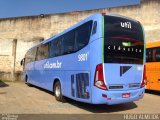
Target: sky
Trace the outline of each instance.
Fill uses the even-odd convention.
[[[113,7],[124,6],[140,4],[140,0],[0,0],[0,18],[20,17],[25,16],[31,16],[43,14],[52,14],[69,12],[76,11],[80,11],[96,9],[103,8],[109,8]]]

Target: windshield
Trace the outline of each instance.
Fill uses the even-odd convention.
[[[143,64],[144,42],[143,33],[141,25],[137,22],[129,19],[119,17],[111,16],[105,16],[104,19],[104,62],[107,63],[114,63],[133,64]]]

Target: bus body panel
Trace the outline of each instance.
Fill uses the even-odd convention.
[[[25,66],[26,68],[25,69],[25,73],[24,71],[25,75],[24,79],[27,79],[27,82],[32,83],[30,84],[35,84],[35,79],[34,68],[34,64],[36,63],[33,62],[29,63]],[[26,77],[27,74],[27,78]]]
[[[65,74],[65,76],[63,80],[62,81],[63,85],[62,87],[64,91],[64,96],[77,100],[86,102],[90,102],[91,101],[91,97],[90,80],[90,47],[86,47],[81,50],[71,55],[64,56],[65,58],[65,60],[62,56],[62,62],[63,60],[62,66],[63,71],[59,74]],[[83,95],[86,94],[86,96]],[[73,55],[74,54],[74,58]]]
[[[147,80],[146,89],[155,90],[160,91],[160,63],[159,62],[155,62],[153,63],[146,63],[146,68]]]
[[[143,98],[145,90],[144,88],[132,90],[123,91],[117,90],[119,91],[108,91],[99,89],[94,86],[92,90],[92,94],[93,92],[94,94],[92,98],[92,103],[95,104],[109,104],[107,105],[119,104],[123,103],[132,102],[140,99]],[[127,93],[130,93],[130,97],[128,98],[123,98],[122,95]],[[106,95],[105,97],[103,96]]]
[[[93,42],[94,45],[95,43],[97,48],[93,48],[98,51],[97,56],[102,59],[98,59],[93,62],[91,62],[93,67],[92,72],[95,75],[91,77],[93,80],[96,79],[95,74],[95,69],[98,64],[102,64],[103,66],[103,72],[105,85],[107,86],[107,90],[102,90],[101,88],[97,88],[94,84],[94,80],[93,82],[92,91],[92,103],[95,104],[116,104],[134,101],[142,98],[144,94],[144,88],[145,87],[141,88],[141,84],[143,79],[143,75],[144,51],[144,40],[143,31],[141,25],[136,21],[131,20],[133,19],[129,19],[122,17],[120,20],[119,18],[114,16],[112,21],[109,17],[104,18],[104,23],[108,25],[107,26],[102,23],[102,27],[104,30],[104,37],[102,33],[102,38],[98,40]],[[113,56],[110,61],[109,59],[105,57],[109,54]],[[125,94],[129,95],[129,97],[125,98],[123,98]],[[115,56],[119,55],[124,55],[119,58]],[[94,58],[94,54],[92,54],[92,61]],[[128,25],[129,22],[130,26],[127,26],[126,27],[126,23]],[[134,36],[137,34],[139,37]],[[124,22],[125,26],[122,26],[123,24]],[[128,56],[128,59],[124,58]],[[132,57],[132,59],[129,58]],[[127,60],[130,59],[130,61]],[[103,22],[103,17],[102,20]],[[131,26],[132,23],[132,28]],[[135,26],[138,25],[137,27]],[[134,37],[136,38],[131,38]],[[123,41],[122,43],[120,42]],[[138,56],[133,56],[136,55]]]
[[[142,81],[143,71],[143,65],[139,65],[125,64],[109,64],[105,63],[104,65],[105,81],[107,85],[107,88],[110,90],[124,90],[135,89],[139,89]]]
[[[147,43],[146,48],[147,46],[147,57],[146,68],[147,80],[146,89],[151,90],[155,90],[160,91],[160,60],[156,60],[155,56],[156,57],[157,55],[157,59],[158,58],[160,47],[160,41],[155,41],[157,42],[153,42]]]
[[[62,88],[62,92],[64,96],[72,98],[79,101],[87,102],[91,101],[91,97],[90,80],[90,47],[88,46],[77,52],[70,55],[59,56],[59,57],[42,60],[36,62],[31,64],[32,65],[26,65],[26,68],[31,68],[29,69],[28,69],[26,74],[28,75],[29,79],[29,81],[28,82],[39,87],[46,89],[50,91],[53,91],[53,84],[55,79],[61,80],[60,81]],[[84,82],[88,82],[86,83],[77,83],[78,80],[81,80],[81,76],[84,80],[85,75],[87,77],[87,81],[81,81]],[[81,95],[83,93],[79,93],[79,95],[77,95],[77,92],[84,92],[84,91],[88,93],[88,97],[85,98],[85,96]],[[83,89],[80,87],[84,87],[83,85],[79,85],[79,88],[77,88],[76,84],[83,84],[87,85]],[[72,89],[74,89],[74,95],[72,95]],[[30,70],[32,67],[33,65],[34,67],[32,68],[35,68],[34,70]],[[74,83],[72,85],[72,76],[73,78]]]
[[[103,44],[102,42],[103,38],[99,38],[91,43],[90,45],[91,51],[89,52],[93,53],[91,55],[91,61],[90,61],[92,66],[90,66],[91,68],[91,80],[92,86],[91,84],[92,92],[92,104],[109,104],[107,105],[118,104],[122,103],[131,102],[143,98],[144,94],[144,88],[140,88],[140,87],[142,80],[143,69],[143,65],[127,64],[109,64],[105,63],[103,64],[104,68],[104,72],[105,82],[107,86],[108,90],[103,90],[98,88],[94,86],[95,72],[96,66],[101,63],[102,63],[102,57],[103,59],[102,52],[103,49],[99,49]],[[129,66],[132,67],[121,76],[120,75],[120,67],[123,66]],[[121,89],[109,89],[109,86],[118,86],[121,85],[124,87]],[[128,98],[122,98],[122,94],[126,94],[124,93],[130,93],[130,97]],[[102,94],[108,95],[107,96],[107,98],[103,97]],[[95,51],[97,51],[97,53],[95,56]],[[112,98],[111,99],[111,100],[108,99]],[[97,57],[98,56],[100,57]]]

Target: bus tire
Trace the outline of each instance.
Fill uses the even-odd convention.
[[[65,100],[63,95],[62,94],[61,85],[59,81],[56,81],[54,85],[54,94],[57,101],[59,101],[64,102]]]

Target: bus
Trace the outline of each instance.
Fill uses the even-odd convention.
[[[160,91],[160,41],[155,41],[157,42],[150,42],[146,44],[146,70],[147,80],[146,89],[151,90],[153,90]]]
[[[143,98],[145,90],[145,81],[146,77],[144,63],[145,65],[145,42],[143,29],[141,24],[137,21],[130,18],[119,15],[103,14],[94,14],[62,32],[48,39],[43,41],[29,49],[25,55],[24,70],[24,79],[27,84],[35,85],[39,87],[53,92],[57,101],[63,101],[65,97],[78,101],[87,103],[96,104],[107,104],[109,105],[130,102]]]

